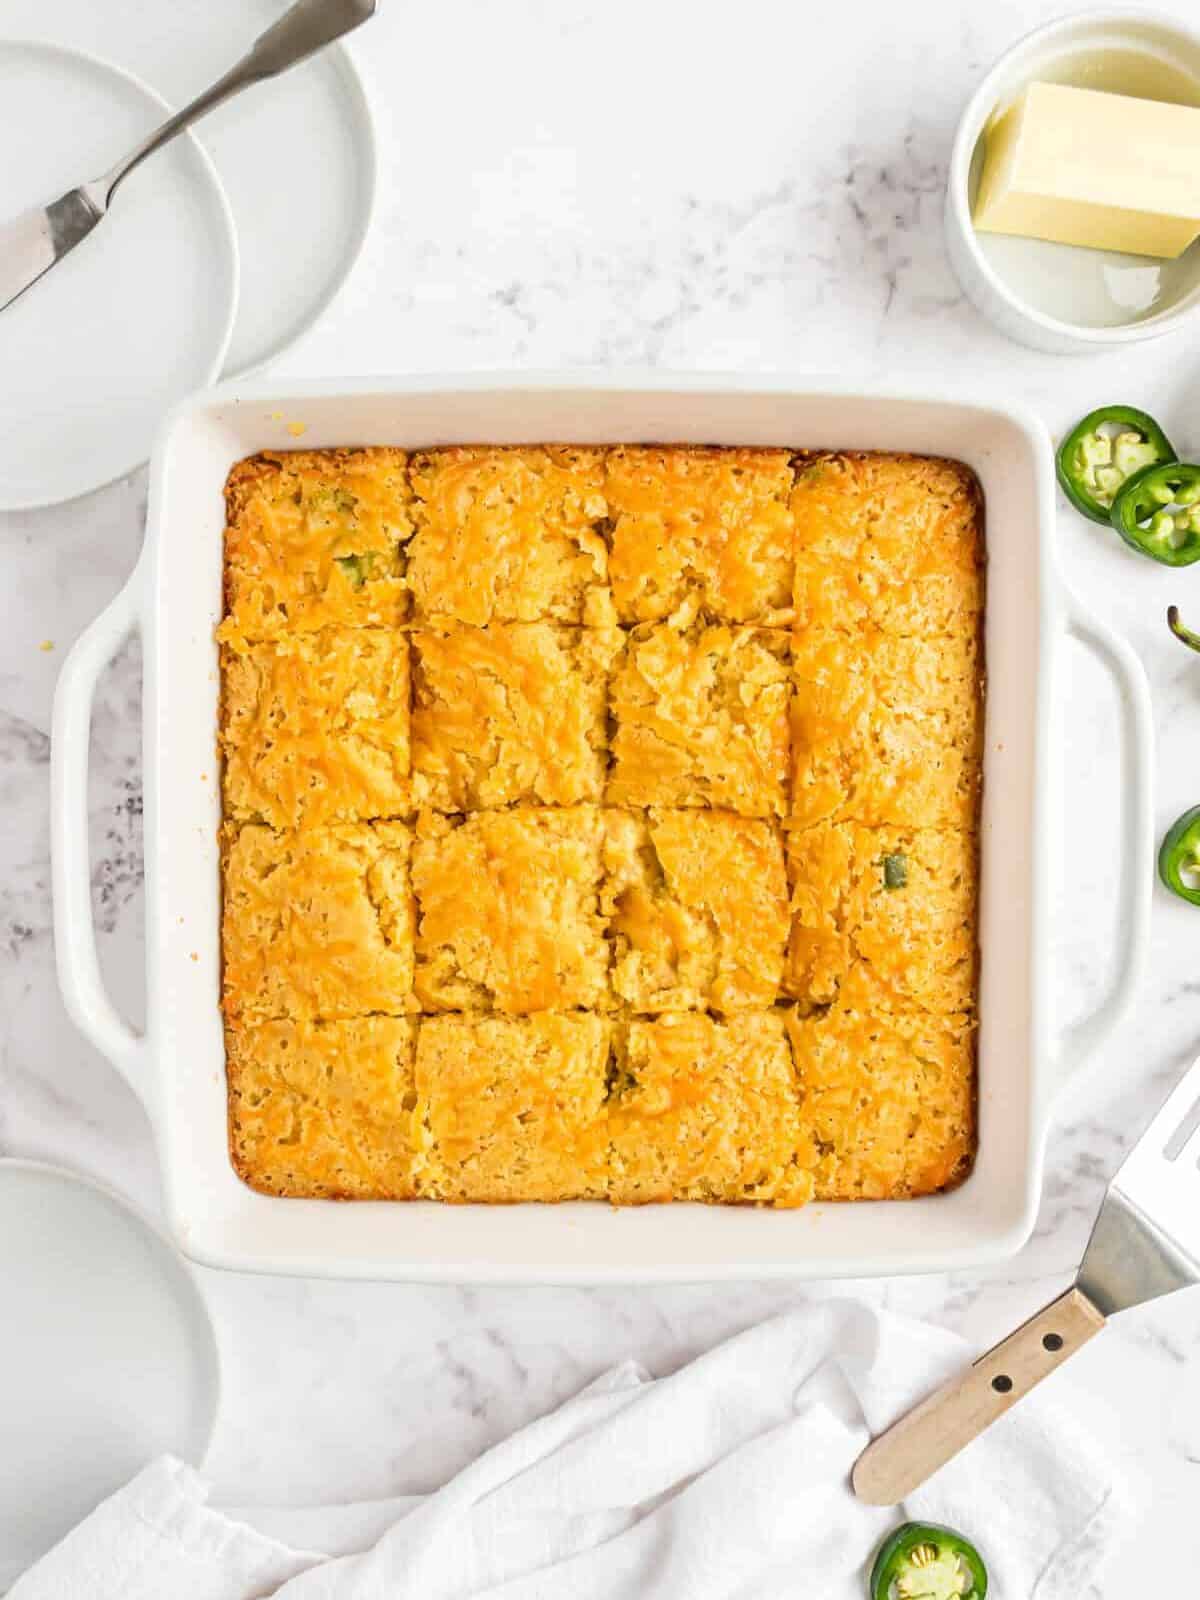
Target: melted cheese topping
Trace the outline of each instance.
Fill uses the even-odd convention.
[[[620,1203],[641,1203],[679,1198],[734,1203],[802,1204],[812,1195],[815,1152],[802,1121],[796,1075],[781,1015],[771,1011],[740,1013],[721,1021],[696,1011],[630,1021],[618,1081],[608,1112],[612,1154],[611,1195]]]
[[[334,625],[395,626],[407,610],[404,546],[413,531],[405,452],[387,448],[347,451],[266,453],[236,466],[228,482],[225,546],[227,616],[219,635],[235,643]]]
[[[318,634],[290,635],[239,650],[222,646],[224,793],[226,814],[238,820],[264,820],[278,829],[338,821],[396,817],[410,810],[409,647],[405,635],[373,629],[330,629]]]
[[[974,1025],[971,1017],[913,1013],[882,1015],[833,1009],[808,1016],[786,1012],[805,1110],[805,1122],[817,1144],[816,1198],[848,1200],[893,1198],[930,1193],[962,1180],[969,1169],[975,1146],[974,1073],[973,1067]]]
[[[564,1198],[600,1198],[606,1194],[606,1078],[613,1024],[595,1014],[545,1012],[520,1018],[449,1016],[426,1019],[419,1033],[416,1072],[423,1145],[422,1192],[437,1198],[465,1201],[557,1200]]]
[[[789,452],[778,450],[620,447],[609,453],[606,488],[613,524],[610,568],[616,612],[622,624],[703,617],[731,622],[785,623],[791,615],[794,564],[792,514],[788,503],[792,480]]]
[[[616,629],[582,629],[535,623],[414,632],[413,795],[417,804],[447,811],[486,809],[521,802],[567,806],[601,799],[605,766],[608,675],[621,638]]]
[[[983,544],[979,486],[972,473],[960,464],[931,458],[849,453],[813,456],[798,464],[791,504],[796,534],[795,609],[797,628],[856,630],[868,624],[892,633],[926,637],[970,629],[983,604]]]
[[[792,914],[785,987],[808,1008],[839,1002],[846,1009],[868,1013],[914,1009],[943,1013],[969,1012],[976,989],[976,839],[974,833],[955,830],[867,828],[849,824],[823,824],[789,835],[788,854]]]
[[[223,925],[225,1010],[228,1017],[246,1014],[278,1018],[339,1018],[378,1012],[400,1014],[413,1009],[414,917],[408,869],[412,833],[401,823],[380,823],[280,834],[262,826],[246,825],[232,840],[226,853]]]
[[[614,959],[612,981],[617,996],[639,1012],[711,1007],[723,1011],[770,1006],[779,994],[788,928],[787,892],[781,838],[773,825],[721,812],[656,810],[647,814],[607,811],[603,901]]]
[[[414,1197],[417,1144],[414,1121],[413,1024],[398,1018],[368,1016],[329,1022],[278,1020],[227,1027],[226,1056],[230,1103],[230,1150],[235,1169],[251,1187],[268,1194],[330,1198],[408,1199]]]
[[[712,806],[750,816],[782,815],[786,808],[788,749],[788,642],[786,634],[716,625],[695,625],[687,630],[649,625],[632,630],[619,661],[611,688],[612,763],[606,796],[608,803],[625,806]]]
[[[585,806],[569,810],[526,808],[473,814],[457,823],[428,813],[420,819],[412,869],[418,909],[416,992],[424,1010],[493,1010],[510,1013],[607,1005],[609,958],[599,906],[602,827],[598,810]]]
[[[410,550],[409,580],[420,619],[483,625],[496,621],[555,621],[598,624],[608,619],[606,518],[603,451],[560,446],[541,448],[457,448],[417,453],[412,462],[416,531]]]
[[[800,826],[824,820],[850,820],[873,825],[973,827],[981,778],[982,705],[977,646],[972,632],[931,639],[898,638],[874,629],[855,634],[802,632],[793,642],[792,765],[791,823]]]

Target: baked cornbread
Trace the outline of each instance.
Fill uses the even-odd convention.
[[[781,450],[619,447],[608,453],[605,486],[612,525],[610,571],[617,617],[623,624],[701,617],[728,622],[787,623],[791,617],[794,562],[791,515],[788,502],[793,483],[789,452]]]
[[[605,813],[603,904],[613,957],[612,982],[617,998],[638,1013],[711,1008],[722,1012],[771,1006],[779,993],[789,929],[787,887],[780,832],[766,821],[746,819],[728,812],[653,809],[648,812],[610,810]]]
[[[252,1016],[279,1019],[338,1019],[377,1013],[400,1015],[413,1010],[414,918],[409,869],[412,835],[405,823],[383,822],[279,833],[265,826],[248,824],[233,836],[226,851],[223,929],[225,1011],[229,1018]]]
[[[220,636],[244,641],[335,625],[394,626],[406,613],[409,593],[404,583],[405,546],[412,533],[411,500],[405,452],[389,448],[313,452],[265,453],[235,466],[228,481],[225,556],[226,617]]]
[[[791,1205],[929,1194],[963,1180],[974,1156],[979,804],[982,763],[984,550],[980,490],[966,467],[928,457],[770,449],[535,445],[270,453],[235,467],[227,491],[226,616],[220,627],[224,976],[231,1157],[246,1183],[271,1195],[489,1203],[572,1200]]]
[[[802,1098],[804,1127],[816,1145],[815,1198],[836,1200],[900,1198],[931,1193],[960,1181],[968,1173],[975,1149],[974,1022],[972,1016],[905,1012],[873,1015],[835,1007],[806,1016],[790,1010],[786,1015]]]
[[[954,634],[969,626],[983,604],[983,549],[979,483],[965,465],[941,459],[879,453],[816,453],[797,459],[791,503],[795,540],[795,621],[798,629],[840,629],[852,632],[869,623],[892,633],[922,636]]]
[[[287,635],[249,646],[221,646],[223,791],[226,815],[237,821],[262,820],[278,828],[402,816],[410,810],[410,733],[409,642],[405,634],[379,629],[328,628],[319,632]]]
[[[567,805],[602,799],[605,766],[608,675],[622,638],[616,628],[586,629],[544,622],[413,631],[412,783],[414,803],[443,811],[469,811],[521,803]]]
[[[608,1185],[606,1100],[613,1027],[609,1020],[588,1012],[543,1012],[523,1017],[449,1015],[424,1019],[417,1042],[416,1077],[423,1155],[421,1188],[431,1197],[462,1201],[556,1200],[566,1198],[604,1198]]]
[[[981,777],[982,705],[977,643],[974,628],[927,638],[898,637],[867,626],[855,634],[802,630],[793,642],[791,657],[793,692],[791,707],[792,798],[789,821],[794,828],[829,819],[876,824],[970,827],[977,812]]]
[[[792,885],[790,933],[784,987],[807,1011],[836,1002],[845,1009],[873,1014],[907,1009],[943,1013],[970,1012],[976,988],[976,836],[972,830],[868,828],[855,824],[822,823],[788,835],[788,873]]]
[[[236,1170],[251,1187],[267,1193],[304,1197],[406,1199],[414,1197],[417,1147],[414,1124],[413,1023],[400,1018],[363,1016],[337,1021],[276,1020],[228,1024],[225,1033],[230,1112],[230,1150]]]
[[[789,637],[786,632],[696,622],[685,629],[666,624],[641,625],[629,631],[614,671],[610,695],[611,746],[606,801],[617,806],[711,806],[757,817],[783,816],[787,807],[788,755]]]
[[[598,808],[582,806],[570,809],[516,808],[451,818],[424,812],[418,821],[411,867],[417,914],[415,990],[423,1011],[494,1011],[506,1014],[573,1008],[607,1008],[609,955],[600,908],[603,824]]]
[[[600,624],[612,619],[607,580],[608,547],[604,452],[598,450],[554,446],[542,448],[486,447],[416,452],[410,465],[416,529],[409,552],[409,581],[417,616],[423,620],[481,625],[496,621],[556,621]]]
[[[772,1011],[738,1013],[722,1021],[696,1011],[632,1020],[624,1036],[608,1116],[611,1145],[611,1198],[620,1203],[641,1203],[679,1198],[729,1203],[768,1203],[781,1206],[801,1205],[812,1196],[816,1149],[809,1133],[782,1015]]]

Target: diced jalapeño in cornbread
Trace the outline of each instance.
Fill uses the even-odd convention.
[[[522,1013],[553,1009],[605,1008],[610,1004],[609,957],[600,905],[603,827],[600,811],[592,806],[562,809],[523,807],[453,818],[426,813],[419,820],[411,867],[417,914],[415,989],[423,1009]]]
[[[442,449],[415,453],[410,464],[416,527],[409,554],[409,579],[417,615],[421,620],[482,625],[494,622],[551,620],[574,623],[603,623],[612,617],[607,578],[607,505],[602,451],[567,446],[539,448],[491,447]]]
[[[786,632],[698,623],[682,629],[666,624],[643,625],[630,630],[614,673],[610,697],[611,763],[605,800],[616,806],[708,806],[756,817],[781,816],[785,813],[788,757],[789,643]]]
[[[787,893],[782,840],[778,825],[721,811],[656,809],[648,812],[608,810],[605,815],[603,904],[613,956],[612,985],[619,999],[639,1013],[711,1007],[722,1012],[772,1006],[779,992],[788,927]]]
[[[226,1028],[230,1152],[236,1170],[251,1187],[268,1194],[322,1198],[410,1199],[416,1192],[414,1170],[417,1151],[413,1118],[416,1101],[413,1073],[414,1025],[400,1018],[367,1016],[337,1021],[277,1020],[233,1023]]]
[[[410,810],[410,724],[409,643],[405,634],[379,629],[328,629],[318,633],[285,635],[247,647],[222,646],[224,794],[226,815],[238,821],[261,820],[279,828],[397,817]]]
[[[788,452],[780,450],[619,447],[609,453],[606,486],[612,524],[610,570],[617,615],[622,624],[702,618],[733,623],[786,623],[791,615],[794,562],[790,494],[792,479]]]
[[[522,1017],[448,1015],[424,1019],[417,1043],[416,1074],[422,1147],[422,1191],[433,1198],[463,1201],[553,1200],[604,1197],[608,1188],[606,1101],[612,1024],[596,1014],[542,1012]]]
[[[412,634],[414,687],[412,726],[413,794],[415,803],[443,811],[468,811],[522,803],[561,805],[601,801],[606,760],[608,677],[622,638],[616,628],[586,629],[547,623],[494,624],[481,628],[419,629]]]
[[[260,825],[245,825],[232,840],[226,853],[223,921],[225,1014],[284,1018],[340,1018],[373,1013],[402,1014],[413,1010],[414,920],[409,871],[411,832],[403,823],[375,823],[280,833]]]
[[[405,547],[413,529],[405,452],[388,448],[337,451],[265,453],[237,465],[228,481],[225,545],[226,617],[221,636],[244,641],[336,625],[393,626],[405,616],[408,597],[404,583]]]
[[[976,837],[973,830],[870,828],[850,823],[823,823],[788,834],[788,869],[791,886],[791,919],[785,989],[810,1009],[836,1002],[845,1009],[868,1012],[916,1009],[946,1013],[967,1012],[973,1004],[976,984]]]

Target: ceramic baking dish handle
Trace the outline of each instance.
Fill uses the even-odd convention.
[[[1107,995],[1095,1010],[1067,1028],[1059,1041],[1053,1093],[1093,1055],[1124,1018],[1136,997],[1146,964],[1154,873],[1154,818],[1152,796],[1153,730],[1150,690],[1142,664],[1129,644],[1091,615],[1071,593],[1064,589],[1068,633],[1096,655],[1111,674],[1118,692],[1121,713],[1123,761],[1122,830],[1119,851],[1121,875],[1118,903],[1118,955],[1115,977]]]
[[[97,680],[138,624],[142,588],[136,571],[125,588],[76,642],[60,674],[53,709],[51,760],[51,843],[56,962],[60,985],[69,1016],[88,1040],[141,1092],[137,1065],[145,1043],[120,1016],[104,988],[98,960],[92,909],[89,840],[88,785],[91,713]]]

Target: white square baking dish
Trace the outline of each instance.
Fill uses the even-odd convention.
[[[1125,1012],[1142,962],[1152,883],[1149,690],[1133,651],[1084,614],[1059,584],[1052,557],[1055,516],[1051,444],[1042,423],[1018,409],[964,396],[828,380],[660,374],[571,377],[488,376],[225,386],[196,396],[168,418],[153,454],[146,549],[127,587],[78,643],[60,677],[53,729],[53,828],[55,911],[60,982],[71,1017],[144,1098],[158,1141],[170,1230],[193,1260],[238,1269],[369,1278],[576,1283],[890,1274],[975,1267],[1013,1254],[1030,1234],[1038,1199],[1048,1118],[1057,1088]],[[295,447],[302,428],[304,445],[651,441],[904,450],[955,456],[974,468],[984,488],[989,566],[986,635],[988,677],[981,899],[980,1147],[975,1172],[959,1190],[928,1198],[775,1211],[676,1204],[623,1211],[594,1204],[486,1206],[310,1201],[260,1196],[237,1179],[227,1153],[223,1041],[219,1011],[219,804],[215,743],[218,677],[213,631],[222,609],[223,484],[233,462],[266,447]],[[1122,946],[1117,979],[1102,1009],[1059,1042],[1049,1037],[1046,920],[1049,707],[1056,646],[1070,632],[1098,651],[1114,675],[1123,701],[1129,749]],[[86,819],[88,725],[95,679],[132,630],[143,634],[147,968],[147,1031],[136,1036],[115,1012],[100,983],[91,918]]]

